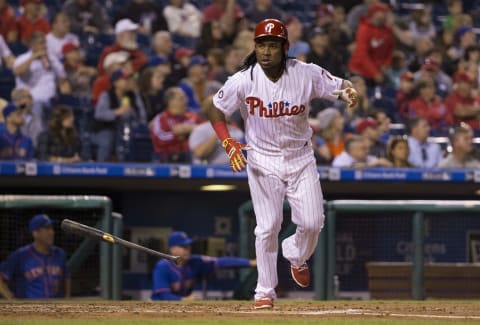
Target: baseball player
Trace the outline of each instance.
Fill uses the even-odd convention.
[[[40,214],[35,216],[30,220],[29,229],[34,239],[33,243],[20,248],[8,256],[6,260],[0,265],[0,293],[5,299],[22,298],[40,299],[45,298],[56,298],[60,297],[62,284],[60,283],[65,280],[65,297],[70,297],[70,280],[66,265],[66,258],[64,250],[58,247],[53,245],[54,239],[54,232],[51,219],[46,214]],[[15,294],[11,292],[7,285],[7,281],[15,285]]]
[[[169,235],[168,244],[171,255],[181,256],[182,260],[178,265],[173,262],[165,259],[159,261],[156,265],[153,272],[153,291],[151,297],[152,300],[170,300],[174,301],[183,300],[195,300],[199,298],[192,294],[195,284],[195,280],[219,268],[246,267],[252,267],[256,266],[256,261],[243,258],[231,257],[214,257],[195,255],[191,255],[191,244],[193,240],[187,236],[186,232],[176,231]]]
[[[247,167],[248,180],[257,224],[255,231],[258,275],[254,309],[272,308],[277,284],[277,243],[283,217],[283,202],[286,197],[291,207],[292,220],[297,226],[295,234],[282,242],[283,255],[291,264],[291,274],[295,282],[302,287],[307,287],[311,281],[307,261],[314,251],[319,233],[323,225],[323,198],[311,142],[312,131],[307,120],[311,99],[317,97],[332,100],[343,99],[351,109],[357,103],[357,93],[350,82],[331,75],[328,71],[314,64],[306,64],[287,56],[289,45],[287,31],[283,23],[274,19],[266,19],[257,24],[254,35],[255,49],[247,57],[239,72],[230,77],[214,97],[208,112],[208,117],[224,147],[234,171],[240,171]],[[224,118],[239,108],[245,123],[246,145],[234,140],[229,134]],[[243,153],[248,148],[248,163]]]

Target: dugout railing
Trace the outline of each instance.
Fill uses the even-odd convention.
[[[16,237],[26,232],[28,221],[34,213],[48,213],[53,220],[56,232],[60,231],[60,221],[66,218],[81,222],[121,237],[123,229],[122,215],[112,212],[112,204],[110,198],[103,196],[73,195],[0,195],[0,221],[2,226],[0,231],[3,238],[1,243],[2,255],[6,255],[13,247],[8,247],[8,240],[17,241]],[[101,298],[117,300],[121,299],[122,274],[121,251],[119,246],[106,243],[99,243],[99,260],[93,263],[92,267],[97,271],[85,270],[85,263],[87,259],[95,250],[97,242],[89,238],[72,238],[64,241],[76,246],[72,249],[73,253],[69,257],[68,266],[72,276],[80,272],[99,272],[98,284]],[[27,240],[31,241],[30,234],[22,241],[23,245]],[[76,236],[69,234],[61,234],[65,236]]]
[[[334,280],[336,271],[336,227],[337,219],[343,216],[361,213],[369,213],[373,216],[386,212],[408,214],[403,216],[404,220],[411,218],[411,238],[413,246],[411,266],[411,297],[416,300],[425,299],[425,269],[424,250],[425,214],[434,215],[452,212],[475,213],[480,212],[480,201],[442,200],[335,200],[325,202],[325,225],[319,236],[318,244],[314,254],[313,279],[314,298],[320,300],[332,300],[336,298],[336,284]],[[241,256],[253,258],[251,252],[254,252],[254,242],[253,229],[255,225],[255,218],[251,201],[247,201],[239,207],[239,252]],[[284,211],[289,212],[288,203],[284,203]],[[248,276],[244,273],[243,280]]]

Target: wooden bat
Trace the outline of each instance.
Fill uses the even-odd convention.
[[[102,241],[113,244],[118,244],[128,248],[135,249],[146,253],[152,255],[162,258],[170,260],[177,263],[181,260],[181,256],[175,256],[159,252],[143,246],[136,244],[95,228],[73,221],[68,219],[64,219],[61,223],[61,229],[67,232],[76,234],[83,237],[87,237],[91,238],[95,240]]]

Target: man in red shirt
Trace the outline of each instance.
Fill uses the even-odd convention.
[[[43,16],[42,18],[43,8],[42,8],[44,1],[42,0],[22,0],[21,3],[24,9],[24,13],[17,21],[20,39],[23,43],[28,44],[31,35],[35,32],[41,32],[46,35],[50,32],[50,27],[48,21]]]
[[[97,67],[99,75],[105,74],[104,63],[105,57],[112,52],[125,51],[129,53],[132,61],[134,71],[139,71],[148,62],[148,58],[139,48],[136,40],[138,27],[140,25],[133,23],[130,19],[126,18],[118,21],[115,26],[116,42],[103,50],[100,56]]]
[[[349,64],[349,68],[353,73],[360,74],[369,81],[373,81],[378,84],[383,82],[385,77],[385,69],[390,66],[394,49],[394,36],[391,28],[386,23],[389,12],[389,7],[381,2],[370,6],[366,17],[361,22],[358,30],[356,34],[355,48],[352,54]]]
[[[453,79],[455,85],[454,89],[446,99],[445,102],[447,108],[449,120],[452,124],[459,124],[463,122],[471,126],[475,130],[480,130],[480,101],[472,96],[472,85],[474,81],[466,72],[459,71],[454,74]]]
[[[17,40],[18,36],[15,13],[11,6],[6,3],[6,0],[0,0],[0,35],[4,38],[7,43],[15,42]]]
[[[154,149],[158,157],[159,162],[190,162],[190,154],[188,140],[190,134],[196,125],[203,122],[200,116],[193,112],[187,112],[187,98],[183,90],[178,87],[171,87],[165,91],[165,99],[167,106],[165,110],[154,117],[149,126],[151,139],[153,143]]]

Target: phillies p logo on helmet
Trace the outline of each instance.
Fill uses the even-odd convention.
[[[265,31],[269,34],[270,34],[272,30],[275,26],[273,23],[268,23],[265,27]]]

